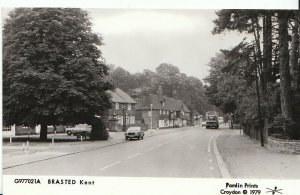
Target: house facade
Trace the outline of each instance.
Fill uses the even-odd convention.
[[[136,106],[136,122],[139,123],[145,124],[151,129],[163,128],[180,127],[191,125],[191,112],[182,101],[177,99],[171,98],[165,96],[152,94],[143,94],[136,98],[137,105]]]
[[[118,88],[115,89],[110,91],[109,91],[111,98],[112,108],[108,110],[108,121],[109,129],[113,131],[123,131],[124,126],[125,124],[125,127],[131,126],[135,124],[136,105],[136,101],[133,99],[126,93],[122,90]]]

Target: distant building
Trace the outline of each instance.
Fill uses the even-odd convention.
[[[203,120],[203,116],[198,113],[197,111],[193,111],[192,117],[193,115],[192,119],[193,117],[193,125],[200,126],[198,125],[202,125]]]
[[[191,112],[181,100],[175,99],[160,95],[148,94],[140,94],[136,99],[137,103],[136,108],[136,122],[148,125],[148,129],[152,127],[154,129],[161,128],[180,127],[184,126],[191,125]]]
[[[123,129],[123,125],[130,126],[135,124],[135,119],[136,101],[133,99],[126,93],[122,90],[118,88],[115,89],[108,92],[112,95],[111,99],[112,107],[108,112],[108,121],[110,130],[117,131],[122,131]]]

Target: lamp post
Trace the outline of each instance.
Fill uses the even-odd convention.
[[[152,123],[152,119],[153,121],[152,117],[152,113],[153,115],[152,110],[153,104],[150,104],[151,114],[151,120],[150,124],[151,126],[151,130],[153,128]]]
[[[233,129],[233,123],[234,113],[232,111],[231,116],[231,129]]]

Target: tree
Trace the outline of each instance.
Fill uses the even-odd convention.
[[[112,71],[110,76],[111,76],[112,81],[114,85],[115,86],[120,88],[126,92],[129,93],[130,91],[130,89],[136,88],[137,82],[136,83],[136,78],[132,74],[121,67],[118,67]]]
[[[211,109],[212,106],[205,95],[205,89],[203,85],[202,81],[194,77],[188,76],[185,74],[180,72],[179,68],[171,64],[166,63],[162,63],[156,68],[156,72],[151,71],[146,69],[141,73],[137,73],[131,74],[127,71],[120,67],[117,68],[112,71],[111,74],[112,79],[115,85],[119,87],[124,91],[131,92],[137,89],[139,89],[135,92],[145,92],[154,94],[158,94],[158,89],[161,88],[163,96],[171,97],[182,100],[188,108],[192,111],[196,111],[202,114]]]
[[[4,124],[9,125],[13,124],[22,125],[34,125],[41,124],[40,140],[47,140],[47,125],[51,125],[75,123],[87,123],[91,124],[95,115],[101,115],[106,109],[110,108],[109,95],[105,92],[113,86],[103,78],[107,75],[108,68],[103,61],[101,51],[96,47],[102,45],[102,38],[91,32],[91,24],[87,12],[81,9],[61,8],[18,8],[9,13],[9,17],[5,22],[3,30],[3,116]]]
[[[299,100],[300,94],[298,86],[300,78],[299,75],[299,11],[265,10],[221,10],[217,12],[218,17],[214,22],[216,26],[213,30],[213,33],[220,33],[226,30],[233,30],[253,35],[253,40],[249,44],[253,44],[253,48],[248,59],[253,62],[248,64],[255,68],[257,79],[257,87],[258,102],[261,102],[258,107],[262,106],[263,115],[271,124],[274,120],[274,116],[280,114],[297,125],[300,126],[300,122],[296,120],[300,114],[299,110],[300,102]],[[297,128],[294,128],[288,133],[290,138],[297,138]],[[238,65],[239,69],[243,70],[248,67]],[[262,100],[258,95],[261,88]],[[277,101],[278,94],[280,94],[279,102]],[[229,63],[226,67],[232,67]],[[213,93],[218,95],[218,91]],[[261,34],[264,36],[261,40]],[[280,109],[277,109],[279,105]]]
[[[279,25],[279,45],[280,51],[279,49],[280,65],[280,78],[281,100],[281,104],[282,114],[284,117],[293,119],[292,109],[291,94],[291,81],[290,77],[289,60],[288,35],[289,37],[288,30],[288,22],[289,12],[283,11],[279,11],[278,15]]]

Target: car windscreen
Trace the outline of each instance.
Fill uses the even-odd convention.
[[[127,131],[140,131],[141,128],[139,127],[129,127]]]

